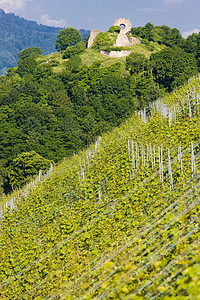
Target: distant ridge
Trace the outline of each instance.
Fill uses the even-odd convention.
[[[55,43],[57,35],[62,28],[57,28],[38,24],[34,21],[27,20],[16,15],[12,13],[5,13],[3,9],[0,9],[0,75],[6,74],[7,69],[17,65],[18,53],[25,48],[30,47],[40,47],[43,51],[44,54],[49,54],[56,51],[55,48]],[[89,35],[91,31],[82,29],[80,31],[83,39]]]

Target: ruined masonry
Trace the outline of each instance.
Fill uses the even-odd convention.
[[[90,37],[89,38],[87,47],[90,48],[92,45],[96,36],[102,31],[98,30],[92,30],[90,33]]]
[[[138,44],[140,44],[140,40],[134,37],[130,36],[130,32],[132,27],[130,20],[125,18],[120,18],[115,21],[114,26],[120,26],[121,30],[117,37],[116,41],[114,45],[116,47],[126,47]],[[122,51],[113,51],[109,52],[105,51],[100,51],[101,54],[106,56],[113,57],[122,57],[127,56],[132,52],[128,50],[124,50]],[[88,41],[88,47],[89,49],[92,45],[96,36],[102,31],[98,30],[92,30]]]

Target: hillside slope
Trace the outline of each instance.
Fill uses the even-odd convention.
[[[18,16],[16,16],[12,13],[6,13],[0,8],[0,75],[6,74],[7,69],[17,65],[18,55],[19,52],[28,47],[39,47],[43,50],[44,54],[49,54],[55,51],[55,44],[57,36],[59,32],[62,28],[57,28],[48,26],[40,25],[33,21],[27,20]],[[89,35],[91,31],[80,30],[83,39]]]
[[[36,183],[33,189],[26,190],[26,197],[21,190],[15,198],[16,209],[10,214],[9,206],[1,223],[0,246],[0,276],[1,286],[0,293],[1,299],[163,299],[200,299],[200,252],[199,248],[200,236],[199,170],[200,130],[199,108],[200,90],[200,78],[195,78],[186,86],[175,92],[162,101],[159,100],[151,105],[151,116],[147,117],[146,110],[139,112],[120,127],[98,139],[95,145],[66,160],[55,168],[51,175],[40,183]]]

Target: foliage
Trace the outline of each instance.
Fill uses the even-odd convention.
[[[188,36],[188,37],[184,42],[181,47],[182,48],[188,53],[192,53],[195,57],[197,59],[197,63],[199,71],[200,71],[200,39],[200,32],[199,34],[195,34],[195,33],[193,34]]]
[[[152,67],[152,71],[156,81],[158,83],[163,87],[168,89],[170,91],[175,87],[183,83],[192,76],[198,73],[197,64],[195,59],[192,54],[188,54],[179,48],[172,49],[166,48],[158,53],[152,54],[150,61]]]
[[[1,110],[0,111],[0,128],[1,132],[0,161],[2,165],[1,172],[3,179],[4,191],[7,192],[11,189],[7,181],[7,175],[6,171],[9,167],[14,159],[21,153],[33,150],[45,158],[57,162],[65,157],[82,148],[94,140],[96,136],[108,130],[124,121],[132,112],[136,108],[135,99],[130,88],[130,80],[129,76],[121,77],[121,64],[115,64],[107,68],[100,68],[100,64],[96,63],[89,67],[83,66],[80,57],[75,55],[66,61],[64,71],[54,76],[51,64],[51,60],[48,62],[37,63],[33,57],[28,57],[19,61],[19,65],[17,69],[10,70],[7,76],[1,78],[0,83],[1,90],[0,99]],[[139,97],[137,107],[141,107]]]
[[[120,51],[127,50],[127,48],[122,46],[106,46],[108,47],[103,47],[103,50],[107,52],[116,51]]]
[[[69,27],[60,31],[57,37],[57,38],[56,42],[55,47],[57,51],[61,51],[66,50],[67,47],[75,45],[79,42],[81,41],[81,36],[79,32],[75,29],[71,27]]]
[[[59,28],[50,27],[42,25],[39,25],[35,22],[26,20],[15,15],[11,13],[6,13],[1,9],[0,16],[0,62],[0,66],[1,74],[8,68],[17,65],[18,57],[18,53],[24,49],[28,47],[40,47],[44,53],[44,54],[48,54],[54,51],[55,47],[56,36],[59,32]]]
[[[8,180],[7,171],[13,160],[21,153],[33,150],[47,159],[57,162],[86,146],[94,140],[96,136],[117,126],[132,114],[133,110],[143,108],[158,97],[163,96],[163,88],[170,90],[175,86],[183,84],[189,77],[197,72],[196,64],[192,56],[179,49],[166,48],[166,52],[161,51],[159,55],[151,56],[151,67],[148,60],[151,52],[146,48],[152,46],[154,53],[164,47],[147,40],[147,47],[143,44],[137,45],[132,54],[126,58],[113,59],[105,57],[93,49],[88,49],[82,52],[85,47],[84,43],[79,43],[75,46],[68,46],[68,55],[71,56],[68,60],[62,59],[62,55],[55,53],[46,57],[40,55],[36,57],[35,52],[41,51],[37,48],[32,48],[22,51],[22,55],[29,56],[19,60],[18,67],[9,70],[8,75],[0,80],[0,119],[1,141],[0,153],[1,175],[1,185],[6,193],[11,189]],[[113,44],[118,34],[106,32],[100,40],[101,48],[112,49],[113,46],[104,46]],[[88,58],[88,66],[84,65]],[[77,50],[79,54],[75,54]]]
[[[96,37],[92,46],[93,49],[102,50],[104,50],[110,47],[114,46],[114,43],[117,37],[117,33],[115,32],[116,33],[104,32],[100,32]]]
[[[68,48],[64,51],[63,55],[63,59],[67,59],[75,55],[77,55],[81,53],[85,50],[86,46],[85,48],[85,43],[81,42],[77,43],[75,46],[71,46],[67,47]]]
[[[71,72],[75,72],[80,68],[82,60],[81,62],[81,59],[79,55],[73,55],[67,62],[66,66]]]
[[[49,64],[40,64],[42,65],[38,65],[36,69],[33,71],[35,72],[33,72],[38,81],[42,80],[43,79],[47,79],[53,75],[53,70],[51,65]]]
[[[120,33],[121,29],[120,26],[111,26],[109,30],[110,33],[115,33],[113,32]]]
[[[29,151],[31,152],[24,152],[18,155],[13,161],[10,166],[8,176],[10,184],[13,188],[20,187],[22,186],[32,178],[36,175],[38,175],[39,170],[41,170],[45,171],[49,169],[51,164],[50,160],[45,159],[34,151]]]
[[[126,69],[129,70],[131,75],[136,74],[142,73],[148,69],[148,61],[146,57],[144,55],[136,53],[131,53],[130,55],[126,57]]]
[[[143,27],[135,27],[134,29],[134,26],[131,30],[131,33],[132,35],[140,37],[140,38],[149,40],[150,39],[150,35],[151,31],[154,27],[154,25],[153,24],[149,22],[150,23],[148,23]]]
[[[19,53],[18,54],[18,59],[21,60],[19,59],[24,59],[28,57],[36,57],[42,53],[43,51],[38,47],[31,47],[27,48],[23,50]]]
[[[20,76],[24,76],[26,74],[33,74],[37,66],[37,64],[36,60],[32,57],[29,57],[29,56],[19,61],[18,67],[17,71]]]
[[[155,26],[151,23],[147,23],[145,26],[132,28],[131,31],[132,35],[137,36],[143,39],[145,39],[149,41],[157,42],[161,44],[163,44],[169,47],[174,47],[175,45],[180,46],[181,46],[184,41],[184,40],[181,35],[179,30],[175,28],[171,28],[165,25],[159,26]]]

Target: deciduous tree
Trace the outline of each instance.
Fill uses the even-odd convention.
[[[75,45],[79,42],[81,41],[81,36],[79,32],[75,29],[71,27],[61,30],[57,37],[56,44],[55,48],[56,48],[57,51],[62,51],[66,49],[67,47]]]

